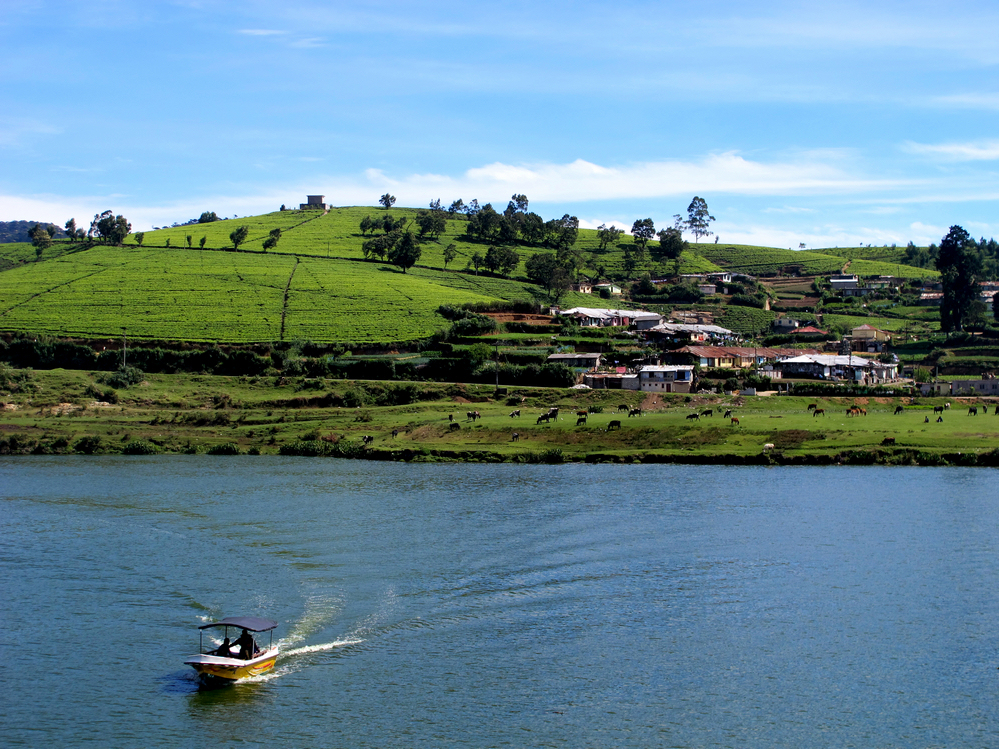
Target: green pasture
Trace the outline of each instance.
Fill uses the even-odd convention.
[[[560,459],[583,460],[595,454],[634,461],[648,455],[711,459],[717,456],[759,456],[767,443],[783,456],[836,455],[844,451],[880,449],[885,438],[895,438],[894,449],[934,452],[982,452],[999,448],[999,420],[992,411],[982,416],[983,400],[975,398],[926,399],[913,404],[902,398],[850,398],[655,396],[643,393],[529,388],[512,388],[496,399],[488,386],[430,383],[355,382],[296,378],[148,375],[145,382],[119,392],[117,404],[94,401],[95,372],[53,370],[33,373],[27,391],[0,394],[7,408],[0,412],[0,449],[13,443],[34,452],[70,452],[82,436],[98,437],[102,452],[118,452],[127,442],[143,441],[163,452],[191,452],[226,443],[271,454],[295,440],[324,438],[359,443],[362,435],[374,437],[367,451],[463,459],[486,454],[496,459],[523,459],[560,450]],[[536,419],[554,405],[561,409],[560,420],[539,424]],[[630,417],[618,408],[644,406],[643,416]],[[933,407],[952,402],[939,423]],[[847,416],[852,405],[866,409],[867,416]],[[585,423],[577,425],[576,411],[590,411]],[[807,404],[814,403],[825,413],[814,415]],[[966,413],[972,403],[980,409],[976,417]],[[469,420],[469,411],[478,411],[482,419]],[[710,409],[714,415],[689,418]],[[739,423],[723,417],[728,409]],[[522,416],[509,416],[516,407]]]

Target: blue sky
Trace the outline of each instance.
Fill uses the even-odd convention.
[[[209,209],[226,216],[260,214],[319,192],[335,205],[372,205],[387,190],[406,206],[475,198],[504,208],[512,193],[527,193],[532,208],[547,219],[571,212],[587,227],[651,217],[662,228],[698,194],[708,202],[720,240],[797,248],[938,241],[954,223],[977,236],[999,236],[999,4],[986,2],[813,3],[563,2],[444,3],[178,0],[174,2],[2,0],[0,21],[0,220],[88,221],[108,207],[129,217],[136,230],[187,220]]]

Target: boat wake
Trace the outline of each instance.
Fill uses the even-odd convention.
[[[331,642],[305,646],[282,651],[280,658],[298,656],[312,653],[328,651],[343,647],[360,644],[365,641],[360,638],[346,638]]]

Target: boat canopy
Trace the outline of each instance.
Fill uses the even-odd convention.
[[[199,626],[199,630],[203,630],[216,627],[225,627],[230,626],[244,629],[254,632],[262,632],[272,630],[278,626],[278,622],[267,618],[238,616],[236,617],[227,617],[219,621]]]

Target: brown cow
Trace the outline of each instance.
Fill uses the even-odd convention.
[[[730,422],[731,425],[739,425],[740,421],[738,417],[731,417]]]
[[[825,416],[825,410],[820,408],[816,408],[813,413],[813,417],[821,414],[821,415]]]

